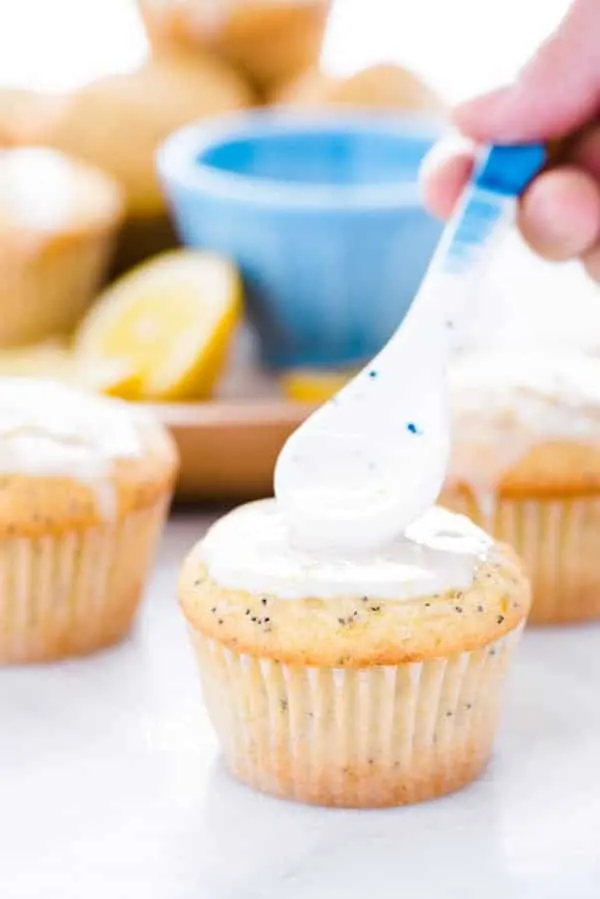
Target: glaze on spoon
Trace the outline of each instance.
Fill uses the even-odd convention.
[[[335,548],[358,552],[388,544],[434,504],[443,484],[450,452],[450,415],[445,372],[456,325],[475,287],[482,267],[498,237],[512,218],[517,198],[544,163],[545,151],[539,144],[487,149],[443,234],[420,289],[408,313],[387,345],[339,394],[313,414],[287,441],[277,461],[274,492],[294,540],[304,547]]]

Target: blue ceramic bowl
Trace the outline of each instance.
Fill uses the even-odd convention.
[[[420,163],[436,136],[436,130],[418,121],[385,114],[340,113],[316,116],[280,111],[250,113],[190,126],[171,136],[159,152],[158,168],[184,243],[220,251],[236,260],[244,276],[249,314],[259,334],[265,362],[272,367],[349,365],[374,355],[387,340],[404,315],[414,295],[440,233],[440,226],[423,211],[416,177]]]

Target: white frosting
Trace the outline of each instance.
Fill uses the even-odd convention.
[[[538,439],[591,437],[600,438],[600,358],[573,352],[509,352],[498,350],[492,352],[468,353],[457,356],[449,370],[453,412],[459,438],[464,437],[466,428],[490,436],[490,428],[495,433],[520,431]]]
[[[0,151],[0,234],[7,228],[19,227],[44,234],[58,232],[105,217],[110,211],[119,209],[118,188],[104,174],[49,148],[27,147]]]
[[[344,555],[323,552],[313,553],[295,546],[274,500],[265,500],[240,507],[219,520],[208,532],[201,547],[201,558],[212,581],[221,587],[292,600],[309,598],[358,597],[367,596],[380,599],[405,600],[455,589],[467,589],[472,583],[476,564],[488,555],[493,545],[489,537],[466,518],[437,507],[433,508],[407,529],[405,536],[398,538],[387,547],[372,553]]]
[[[114,512],[114,496],[109,484],[115,459],[139,458],[143,453],[138,423],[127,406],[117,401],[78,391],[55,382],[23,378],[2,378],[0,382],[0,473],[5,474],[23,474],[34,477],[63,477],[83,482],[95,488],[100,511],[109,518]]]
[[[453,450],[450,468],[451,476],[469,485],[475,495],[480,514],[487,527],[492,528],[497,488],[502,476],[540,443],[557,440],[600,444],[600,359],[580,353],[553,351],[504,351],[499,348],[485,352],[468,352],[455,358],[449,372],[453,413]]]
[[[600,359],[577,353],[543,352],[496,352],[467,353],[455,359],[449,373],[454,424],[454,454],[451,470],[465,479],[481,478],[484,468],[488,468],[488,479],[494,483],[499,475],[524,456],[534,445],[551,440],[566,440],[596,443],[600,441]]]

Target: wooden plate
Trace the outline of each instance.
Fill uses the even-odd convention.
[[[246,400],[220,400],[198,403],[153,405],[153,410],[173,435],[181,455],[181,466],[176,499],[184,501],[217,500],[248,500],[271,495],[274,465],[278,454],[286,439],[311,411],[312,407],[284,400],[272,399]]]

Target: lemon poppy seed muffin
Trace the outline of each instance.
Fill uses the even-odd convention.
[[[177,465],[174,447],[165,432],[145,414],[132,412],[125,403],[77,391],[55,382],[7,377],[0,380],[0,662],[42,661],[89,652],[120,639],[129,629],[142,594],[144,583],[169,505]]]
[[[531,576],[533,588],[532,622],[548,624],[577,621],[600,616],[600,571],[597,560],[600,549],[600,359],[573,352],[506,351],[499,348],[488,352],[466,352],[455,360],[450,375],[453,412],[453,456],[442,498],[446,506],[469,515],[498,539],[510,543],[522,557]]]
[[[492,748],[505,669],[530,606],[528,584],[512,551],[495,543],[464,517],[435,508],[408,529],[405,536],[377,554],[345,558],[325,553],[314,555],[294,546],[274,501],[264,501],[243,506],[221,519],[187,557],[180,580],[180,602],[189,626],[199,663],[208,711],[219,737],[228,767],[238,779],[267,792],[311,803],[338,806],[387,806],[422,800],[457,789],[476,777],[487,763]]]
[[[25,344],[71,330],[92,299],[109,262],[115,234],[122,217],[122,196],[119,186],[103,172],[49,149],[31,147],[0,150],[0,345]]]

